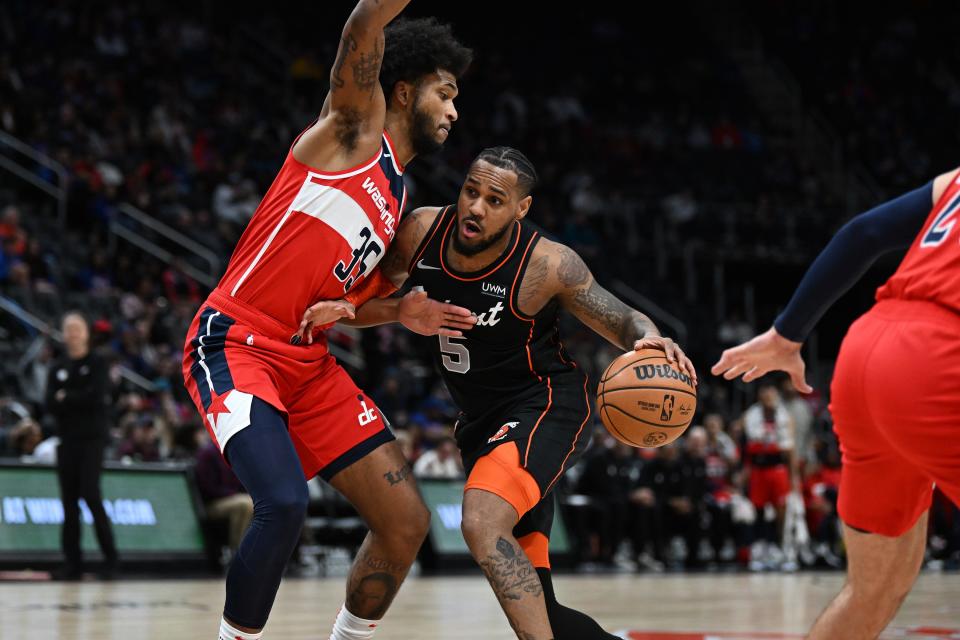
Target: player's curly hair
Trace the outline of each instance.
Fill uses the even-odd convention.
[[[385,40],[383,60],[380,73],[381,86],[388,100],[397,82],[402,81],[415,83],[424,76],[440,69],[448,71],[458,78],[464,74],[472,61],[474,53],[454,37],[450,25],[441,23],[434,17],[413,19],[399,18],[384,29]]]
[[[520,189],[524,197],[529,194],[537,184],[539,178],[533,163],[520,151],[511,147],[497,146],[482,150],[473,162],[484,161],[497,167],[514,172],[517,176],[517,185]]]

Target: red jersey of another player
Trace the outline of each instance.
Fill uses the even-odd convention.
[[[229,296],[286,326],[297,328],[306,309],[318,301],[339,299],[373,270],[386,251],[396,232],[406,197],[402,168],[397,161],[388,135],[384,132],[381,148],[373,157],[355,168],[339,172],[320,172],[296,160],[291,148],[276,178],[258,207],[235,249],[216,293]]]
[[[916,238],[896,272],[877,292],[877,300],[892,299],[932,301],[960,314],[960,227],[960,191],[960,172],[947,187],[931,211],[921,232]]]

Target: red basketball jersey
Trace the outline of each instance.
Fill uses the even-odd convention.
[[[276,178],[259,205],[234,251],[218,289],[262,313],[291,327],[298,326],[305,310],[317,301],[339,299],[373,270],[386,251],[395,234],[406,198],[402,168],[397,161],[388,135],[384,132],[381,147],[373,157],[355,168],[339,172],[320,172],[296,160],[291,148]]]
[[[920,300],[936,303],[960,314],[960,172],[950,183],[933,208],[921,232],[917,237],[896,272],[877,292],[877,300],[889,299]]]

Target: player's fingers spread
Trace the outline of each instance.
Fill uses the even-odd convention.
[[[769,369],[759,367],[755,367],[743,375],[743,382],[751,382],[755,380],[760,378],[768,373]]]
[[[745,371],[752,369],[754,367],[743,362],[739,362],[724,372],[723,377],[727,380],[732,380],[738,377]]]
[[[719,375],[731,366],[733,358],[730,350],[726,350],[721,354],[721,358],[712,366],[711,371],[712,375]]]

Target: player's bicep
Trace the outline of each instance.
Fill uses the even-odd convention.
[[[361,1],[350,16],[344,27],[335,61],[331,69],[330,80],[329,109],[342,117],[357,118],[356,126],[363,123],[362,117],[375,111],[383,112],[385,108],[384,96],[379,83],[379,76],[384,50],[384,27],[393,16],[379,7],[373,8]]]

